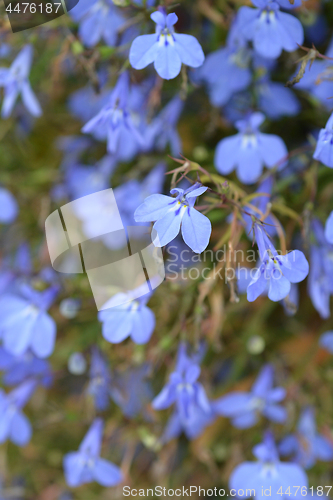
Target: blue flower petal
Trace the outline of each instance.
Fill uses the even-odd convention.
[[[27,417],[21,412],[17,411],[11,421],[10,434],[9,436],[12,442],[19,446],[24,446],[30,441],[32,433],[31,425]]]
[[[210,238],[212,229],[210,220],[204,215],[199,212],[194,208],[188,207],[185,212],[182,220],[182,224],[181,229],[183,238],[186,244],[196,253],[200,253],[204,251],[208,245]]]
[[[174,198],[167,196],[159,194],[153,194],[145,199],[144,203],[143,203],[136,209],[134,214],[134,218],[136,222],[147,222],[156,221],[162,217],[163,217],[176,201]]]
[[[307,260],[302,252],[298,250],[293,251],[284,256],[280,256],[279,259],[282,263],[281,268],[283,275],[292,283],[296,283],[300,282],[304,280],[308,274],[309,270],[309,265]]]
[[[104,338],[108,341],[112,343],[119,343],[129,336],[132,330],[133,321],[133,317],[129,311],[125,309],[115,309],[110,311],[102,326],[102,334]]]
[[[160,393],[153,399],[152,403],[152,407],[156,410],[162,410],[167,408],[173,404],[176,400],[177,395],[174,387],[168,384],[168,385],[164,387]]]
[[[154,11],[150,16],[151,19],[157,24],[161,27],[164,28],[166,25],[166,18],[165,14],[159,11]]]
[[[178,235],[180,230],[181,218],[180,214],[177,214],[176,211],[169,212],[156,222],[153,227],[153,230],[156,231],[156,235],[154,238],[154,245],[160,247],[164,246],[174,239]]]
[[[260,267],[256,273],[255,277],[254,278],[249,285],[247,289],[247,299],[250,303],[251,302],[255,301],[260,295],[266,291],[267,287],[267,280],[265,276],[265,270],[263,273]]]
[[[253,44],[256,51],[262,56],[266,58],[270,58],[274,59],[280,56],[282,49],[282,43],[281,29],[276,15],[274,14],[271,20],[271,22],[267,22],[266,19],[258,19],[256,22],[256,29],[253,40]],[[267,16],[270,14],[266,14]],[[295,48],[297,47],[295,44]]]
[[[287,51],[293,51],[298,49],[298,45],[302,45],[304,41],[304,34],[302,25],[300,21],[294,16],[290,14],[279,11],[277,15],[278,19],[278,26],[280,31],[282,47]]]
[[[17,86],[13,85],[15,86],[10,87],[6,87],[4,91],[4,98],[2,106],[1,113],[2,118],[8,118],[10,115],[12,111],[18,96],[19,92]]]
[[[51,355],[54,349],[56,334],[56,325],[54,320],[47,314],[43,312],[40,312],[35,322],[31,338],[31,349],[37,357],[41,358],[45,358]]]
[[[116,485],[123,481],[123,475],[119,467],[116,466],[110,462],[106,460],[99,458],[95,462],[92,472],[93,478],[100,484],[105,487],[111,487]]]
[[[194,68],[200,67],[203,64],[205,57],[201,46],[197,39],[191,35],[185,34],[174,34],[175,44],[175,48],[180,57],[182,63]]]
[[[263,167],[263,161],[262,157],[261,152],[256,145],[247,145],[241,144],[237,157],[237,175],[240,181],[245,184],[251,184],[257,181],[262,173]]]
[[[174,45],[164,43],[163,45],[159,45],[155,59],[154,66],[156,70],[160,77],[167,80],[175,78],[180,72],[181,68],[181,59]]]
[[[251,402],[253,398],[251,394],[247,392],[233,392],[222,397],[212,403],[214,410],[219,414],[228,417],[233,417],[240,413],[244,413],[249,411],[251,407]]]
[[[150,339],[155,327],[155,315],[148,307],[144,306],[133,314],[133,324],[132,328],[131,337],[134,342],[138,344],[143,344],[147,343]]]
[[[257,378],[252,387],[251,391],[256,397],[265,398],[267,397],[273,386],[274,372],[273,368],[270,364],[266,364],[261,370]]]
[[[287,412],[285,408],[281,406],[272,404],[270,404],[265,407],[263,411],[263,415],[270,420],[274,422],[283,423],[286,421],[287,417]]]
[[[157,37],[154,33],[149,35],[143,35],[136,38],[133,42],[130,49],[129,56],[129,60],[132,67],[139,70],[144,68],[150,64],[154,62],[157,56],[159,46],[157,42]]]
[[[248,412],[237,416],[237,417],[233,418],[232,423],[236,428],[241,429],[245,429],[249,428],[253,426],[257,423],[258,419],[258,417],[255,411],[248,411]]]
[[[259,463],[251,462],[244,462],[236,467],[231,474],[229,480],[229,488],[237,491],[240,489],[244,489],[246,494],[246,490],[255,489],[255,497],[260,496],[261,490],[263,483],[260,479],[260,474],[262,470],[262,465],[258,462]],[[252,496],[249,490],[247,496]]]
[[[7,189],[0,187],[0,223],[11,223],[16,219],[18,211],[17,203],[14,197]]]
[[[261,154],[266,166],[270,168],[278,164],[280,168],[285,165],[286,159],[287,161],[288,151],[284,142],[280,137],[275,135],[270,134],[266,134],[258,133],[258,146],[260,149]],[[279,163],[284,159],[284,164]]]
[[[272,272],[270,281],[269,286],[268,296],[270,300],[275,301],[279,301],[286,297],[289,294],[291,285],[289,280],[284,276],[279,269],[275,268]]]
[[[221,140],[218,144],[215,152],[215,156],[214,163],[216,168],[221,174],[226,175],[230,174],[234,169],[237,162],[238,152],[241,145],[242,137],[240,133],[235,135]]]
[[[64,471],[67,484],[71,487],[76,487],[83,483],[82,479],[83,471],[84,466],[83,466],[81,458],[81,454],[77,452],[71,452],[66,454],[63,460]]]

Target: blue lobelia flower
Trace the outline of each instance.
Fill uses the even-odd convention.
[[[211,233],[211,224],[208,218],[196,210],[194,206],[197,197],[204,193],[208,188],[203,186],[199,183],[196,183],[186,190],[178,188],[172,189],[170,193],[178,195],[174,198],[159,194],[155,194],[148,197],[135,211],[134,216],[136,222],[147,222],[156,221],[153,227],[153,242],[155,246],[162,247],[177,237],[181,228],[182,235],[185,242],[195,253],[202,253],[208,245]]]
[[[310,269],[308,283],[308,293],[315,308],[317,310],[321,317],[325,319],[330,317],[330,297],[333,292],[333,262],[332,258],[333,250],[333,245],[328,243],[326,239],[324,229],[322,225],[317,219],[312,222],[312,228],[316,243],[311,245],[310,250]]]
[[[43,292],[39,292],[27,285],[20,286],[20,294],[8,293],[1,296],[0,301],[0,337],[6,350],[15,355],[23,355],[29,348],[38,358],[44,358],[49,356],[53,352],[56,334],[56,325],[54,321],[46,312],[52,303],[58,292],[58,288],[51,287]]]
[[[330,352],[332,355],[333,353],[333,331],[328,331],[324,333],[323,333],[320,338],[319,341],[319,345],[323,348]]]
[[[128,72],[123,72],[119,78],[110,96],[108,104],[103,107],[97,115],[93,118],[82,128],[82,132],[87,133],[92,133],[99,138],[104,138],[106,135],[108,152],[113,154],[117,153],[119,148],[123,147],[128,150],[132,151],[133,147],[137,148],[144,145],[144,140],[136,124],[134,124],[129,106],[129,97],[130,89]]]
[[[6,188],[0,187],[0,223],[8,224],[13,222],[16,218],[18,213],[18,208],[17,203],[14,197]]]
[[[286,315],[291,316],[297,313],[299,302],[299,292],[297,284],[291,283],[290,291],[288,295],[281,301],[283,307]],[[252,273],[257,270],[252,268],[246,267],[241,267],[236,270],[237,286],[237,290],[239,294],[245,294],[249,285],[253,278]]]
[[[102,411],[108,408],[110,401],[111,375],[109,368],[102,354],[98,348],[94,347],[92,350],[89,377],[89,382],[86,393],[93,397],[95,407],[97,411]]]
[[[180,154],[182,151],[182,144],[176,127],[181,113],[184,106],[184,101],[181,100],[180,97],[176,96],[167,104],[157,117],[153,119],[151,123],[147,128],[147,132],[146,136],[150,147],[154,146],[160,151],[164,151],[169,143],[171,152],[175,156]]]
[[[112,487],[122,482],[123,476],[120,468],[116,466],[112,463],[100,457],[103,429],[103,422],[101,418],[96,418],[84,438],[77,452],[71,452],[64,456],[63,463],[66,481],[70,487],[77,487],[81,485],[95,481],[101,485],[107,487]]]
[[[251,53],[247,47],[247,43],[244,37],[240,36],[239,26],[236,20],[231,27],[228,35],[226,47],[217,50],[208,55],[202,67],[196,72],[196,76],[199,80],[203,80],[207,84],[211,103],[216,106],[221,106],[225,105],[233,94],[247,88],[251,81],[252,76],[249,66],[250,65]]]
[[[32,380],[27,380],[7,394],[0,388],[0,443],[2,443],[8,439],[9,439],[18,446],[25,446],[30,440],[32,432],[30,423],[26,416],[21,411],[32,395],[36,387],[36,381]]]
[[[200,44],[195,37],[185,34],[177,34],[174,30],[174,26],[178,20],[177,14],[172,13],[167,15],[162,9],[151,14],[151,18],[156,24],[156,34],[143,35],[136,38],[131,45],[129,56],[130,64],[136,69],[142,69],[152,63],[160,77],[167,80],[175,78],[180,72],[182,63],[188,66],[195,68],[200,67],[203,63],[205,57]]]
[[[37,358],[32,352],[28,351],[21,355],[15,356],[7,351],[2,347],[0,347],[0,370],[5,372],[2,378],[4,384],[9,385],[17,385],[29,378],[33,378],[46,387],[50,386],[52,382],[52,371],[50,365],[46,360]]]
[[[332,211],[326,222],[325,227],[325,236],[327,240],[330,244],[333,244],[333,211]]]
[[[238,428],[247,428],[251,427],[257,423],[260,413],[270,420],[281,423],[285,422],[287,417],[287,413],[284,407],[278,404],[285,398],[286,392],[284,388],[280,387],[273,388],[274,376],[274,371],[272,365],[267,365],[262,368],[250,392],[233,392],[222,397],[212,403],[213,409],[217,414],[231,418],[234,426]]]
[[[188,356],[186,350],[186,345],[181,343],[179,347],[175,371],[170,374],[169,381],[152,402],[152,407],[156,410],[162,410],[167,408],[174,404],[176,405],[175,411],[169,421],[161,441],[166,442],[178,436],[183,430],[188,438],[192,439],[198,436],[203,430],[208,425],[214,420],[215,416],[211,404],[208,399],[202,385],[197,381],[200,374],[200,370],[199,361],[201,357],[201,352],[192,356]]]
[[[218,143],[215,154],[215,166],[220,173],[225,175],[230,174],[236,167],[239,180],[245,184],[250,184],[256,182],[262,173],[264,165],[271,168],[279,164],[280,168],[284,167],[288,152],[284,142],[280,137],[270,134],[264,134],[259,131],[259,127],[264,120],[264,114],[257,112],[252,114],[246,119],[237,121],[236,126],[239,131],[236,135],[223,139]]]
[[[325,128],[320,130],[316,148],[313,157],[314,159],[318,160],[328,167],[333,168],[333,112],[326,124]]]
[[[285,8],[288,1],[276,0],[252,0],[252,3],[258,8],[254,9],[244,6],[240,8],[237,15],[239,29],[245,38],[252,41],[255,50],[262,56],[268,58],[275,58],[279,57],[283,49],[290,52],[298,49],[298,44],[302,45],[304,38],[303,28],[300,22],[297,18],[290,14],[280,11],[280,6]]]
[[[273,244],[264,229],[258,222],[254,222],[254,231],[260,255],[261,263],[247,289],[247,299],[251,302],[257,299],[260,295],[268,290],[268,297],[273,301],[278,301],[284,299],[289,294],[291,287],[291,283],[297,283],[304,280],[309,271],[309,265],[303,253],[299,250],[295,250],[285,255],[279,255]]]
[[[245,462],[238,465],[233,471],[229,480],[229,488],[237,490],[244,490],[244,497],[253,497],[263,499],[268,496],[273,500],[279,500],[289,498],[287,490],[292,491],[296,498],[302,498],[300,493],[296,496],[293,486],[299,486],[299,493],[303,487],[307,489],[308,481],[306,474],[302,468],[297,464],[280,461],[273,437],[271,433],[267,432],[264,437],[264,441],[253,448],[253,453],[259,461],[255,462]]]
[[[43,113],[36,97],[32,90],[28,79],[32,62],[33,50],[31,45],[26,45],[20,52],[12,64],[10,68],[0,68],[0,86],[4,88],[4,98],[2,106],[1,115],[4,118],[8,118],[10,115],[18,97],[20,93],[25,106],[31,114],[38,117]]]
[[[323,435],[318,433],[316,428],[315,417],[313,408],[309,407],[302,412],[299,420],[296,434],[292,434],[285,437],[281,442],[279,446],[279,451],[282,456],[292,456],[293,460],[294,461],[306,469],[311,467],[315,464],[317,460],[322,461],[333,461],[333,444]]]
[[[130,336],[133,341],[137,344],[144,344],[148,342],[154,330],[156,321],[154,313],[146,305],[151,296],[151,292],[136,299],[133,299],[138,289],[125,293],[119,293],[113,296],[104,306],[111,308],[103,310],[98,313],[98,318],[102,323],[102,335],[107,341],[116,344],[121,342]],[[120,303],[123,305],[118,305]]]
[[[84,44],[88,47],[94,47],[99,41],[103,40],[107,45],[112,46],[116,45],[118,34],[118,30],[125,24],[126,20],[121,14],[119,9],[114,4],[111,0],[80,0],[76,6],[71,10],[69,14],[75,21],[80,23],[79,30],[79,35]]]

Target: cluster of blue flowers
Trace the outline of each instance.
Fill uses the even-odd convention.
[[[240,242],[257,250],[256,268],[245,267],[246,278],[238,271],[235,280],[226,279],[233,303],[245,292],[250,311],[253,302],[281,302],[287,315],[296,313],[300,300],[298,284],[307,279],[308,296],[321,319],[330,318],[330,300],[333,293],[333,210],[316,212],[315,195],[300,215],[279,199],[283,185],[298,190],[293,186],[303,151],[288,151],[292,141],[266,131],[273,121],[298,115],[302,105],[300,97],[310,93],[326,114],[330,107],[327,98],[333,96],[333,84],[322,75],[330,71],[329,57],[333,54],[332,43],[321,60],[306,59],[310,64],[297,70],[295,90],[271,80],[282,52],[294,52],[305,42],[300,12],[305,0],[251,0],[254,6],[242,5],[234,15],[225,46],[205,56],[197,37],[178,32],[179,16],[152,1],[131,0],[131,7],[137,14],[133,21],[117,3],[110,0],[81,0],[69,14],[76,25],[75,45],[84,64],[104,43],[113,62],[111,76],[105,64],[93,69],[94,77],[88,85],[73,92],[68,99],[68,109],[79,122],[82,135],[64,137],[56,144],[63,158],[49,197],[56,206],[112,187],[124,227],[152,224],[152,244],[167,251],[171,242],[201,255],[209,245],[217,251],[227,241],[232,252]],[[259,498],[264,487],[285,492],[290,486],[309,487],[306,471],[318,461],[333,461],[333,438],[317,431],[314,407],[302,401],[298,425],[292,432],[287,405],[288,389],[275,384],[274,362],[263,365],[251,389],[227,392],[213,399],[214,386],[199,382],[208,342],[199,343],[193,351],[186,342],[176,342],[177,360],[163,389],[155,396],[149,376],[156,368],[151,360],[121,371],[109,366],[106,348],[126,341],[140,346],[155,342],[153,335],[159,320],[153,302],[160,292],[139,293],[139,285],[130,292],[115,294],[97,315],[101,336],[89,344],[90,367],[84,394],[95,410],[90,426],[77,451],[66,453],[62,462],[67,485],[72,488],[95,481],[106,488],[122,484],[125,476],[120,467],[101,457],[104,423],[109,408],[115,404],[127,419],[141,418],[152,425],[161,418],[157,412],[173,408],[163,429],[156,427],[155,450],[184,433],[189,440],[196,438],[223,416],[242,432],[264,422],[263,442],[252,449],[257,462],[244,461],[236,466],[229,477],[229,488],[254,490]],[[13,253],[4,248],[0,270],[0,368],[7,391],[0,389],[0,444],[8,440],[21,447],[31,441],[32,427],[23,410],[40,386],[49,389],[55,377],[48,359],[56,348],[57,324],[52,311],[57,304],[63,318],[71,319],[80,313],[80,305],[66,301],[69,281],[44,264],[35,272],[30,251],[24,243]],[[211,168],[207,169],[183,157],[172,171],[170,194],[163,194],[166,175],[166,153],[181,157],[184,139],[177,129],[189,97],[204,86],[211,104],[226,123],[239,132],[218,138]],[[19,118],[27,112],[35,119],[41,117],[45,96],[37,99],[29,80],[34,52],[30,43],[0,69],[0,85],[3,97],[1,116]],[[317,142],[305,146],[306,159],[327,175],[326,167],[333,168],[333,113],[319,132]],[[15,200],[15,185],[0,185],[0,223],[5,239],[25,208]],[[97,205],[80,213],[87,239],[95,239],[98,222],[108,215]],[[198,278],[199,301],[194,312],[202,318],[207,291]],[[320,346],[333,354],[333,331],[327,331],[320,339]],[[123,174],[122,165],[133,161],[138,168],[134,175]],[[80,356],[69,364],[71,373],[81,374]],[[177,90],[172,94],[172,86],[162,95],[164,80],[173,80]],[[292,222],[284,229],[275,213],[289,217]],[[105,233],[101,238],[108,248],[118,245]],[[98,161],[91,160],[96,150],[104,152]],[[187,328],[185,314],[177,333]],[[63,72],[74,72],[71,60]],[[299,177],[305,178],[307,173],[301,164]],[[10,50],[0,56],[12,58]],[[287,252],[286,240],[294,249]],[[38,256],[45,252],[41,244]],[[20,109],[19,97],[26,110]]]

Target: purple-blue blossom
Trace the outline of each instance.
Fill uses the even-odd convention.
[[[102,324],[102,336],[109,342],[117,344],[129,337],[137,344],[146,344],[150,339],[155,327],[155,316],[151,309],[146,305],[151,296],[151,293],[136,298],[136,291],[115,294],[104,306],[110,308],[103,310],[98,313],[98,317]]]
[[[36,387],[36,381],[32,380],[27,380],[7,394],[0,388],[0,443],[2,443],[9,439],[18,446],[25,446],[30,440],[32,432],[31,425],[28,419],[21,410],[26,404],[32,395]]]
[[[65,476],[67,484],[71,487],[77,487],[81,485],[95,481],[105,487],[111,487],[121,483],[123,479],[123,475],[119,467],[104,459],[100,458],[103,430],[104,425],[102,419],[96,418],[84,438],[77,452],[71,452],[65,455],[63,462]]]
[[[6,293],[0,297],[0,337],[2,340],[4,348],[13,355],[23,355],[29,348],[38,358],[44,358],[49,356],[53,352],[56,335],[56,324],[47,311],[56,297],[58,290],[56,287],[51,287],[41,293],[26,285],[20,286],[20,293]]]
[[[133,118],[129,105],[130,87],[129,76],[127,72],[123,72],[120,76],[115,87],[110,95],[108,103],[103,107],[98,114],[94,117],[82,128],[82,132],[87,133],[91,133],[99,139],[107,138],[107,149],[110,154],[114,154],[120,152],[124,149],[127,153],[123,160],[128,161],[138,149],[138,147],[144,147],[144,140],[136,122]]]
[[[175,369],[171,374],[168,382],[152,402],[152,407],[156,410],[163,410],[175,404],[175,409],[173,414],[170,419],[162,437],[162,441],[165,442],[179,435],[183,431],[191,439],[197,437],[203,430],[208,425],[214,420],[215,416],[210,402],[203,387],[198,381],[201,372],[199,364],[200,355],[189,356],[186,351],[186,345],[181,343],[178,350],[177,362]]]
[[[134,40],[131,46],[129,56],[130,64],[136,69],[140,70],[153,63],[156,70],[160,77],[167,80],[175,78],[180,73],[182,63],[188,66],[195,68],[200,67],[203,63],[205,57],[200,44],[193,35],[181,34],[175,33],[174,26],[178,20],[177,15],[173,13],[166,15],[165,11],[162,9],[151,14],[151,18],[156,24],[156,33],[148,35],[141,35]]]
[[[30,85],[29,78],[33,55],[33,50],[31,45],[25,45],[13,62],[10,68],[0,68],[0,87],[4,87],[4,97],[1,112],[1,116],[4,118],[8,118],[11,114],[18,97],[20,95],[25,106],[31,114],[37,117],[41,115],[42,111],[39,103]]]
[[[268,496],[273,500],[289,499],[288,491],[295,493],[294,486],[298,486],[300,492],[302,487],[307,488],[308,484],[308,480],[305,471],[297,464],[280,461],[277,449],[271,432],[266,432],[262,443],[253,447],[253,453],[257,459],[257,462],[244,462],[238,465],[231,474],[229,481],[229,485],[230,489],[243,490],[245,497],[253,497],[262,499]],[[301,493],[295,498],[302,498]],[[266,495],[262,492],[266,491]]]
[[[290,52],[297,50],[298,46],[303,44],[304,36],[302,24],[295,16],[281,11],[280,6],[286,8],[289,0],[252,0],[252,2],[257,8],[253,9],[250,7],[244,6],[239,9],[237,16],[239,29],[245,38],[253,42],[254,49],[262,56],[268,58],[278,58],[283,50]],[[293,8],[297,5],[294,3]]]
[[[159,194],[155,194],[148,197],[135,211],[134,216],[136,222],[149,222],[156,221],[153,227],[153,242],[156,246],[161,247],[166,245],[176,238],[180,231],[186,244],[196,253],[202,253],[208,245],[211,233],[211,223],[207,217],[196,210],[194,207],[197,197],[204,193],[208,188],[198,183],[196,183],[186,190],[176,188],[171,190],[170,194],[176,194],[175,198]]]
[[[291,288],[291,283],[297,283],[304,280],[309,271],[309,265],[303,253],[298,250],[291,251],[285,255],[279,255],[270,238],[265,231],[263,223],[254,222],[254,232],[259,251],[261,261],[260,265],[247,289],[247,297],[249,302],[253,302],[262,294],[268,291],[268,296],[271,301],[279,301],[288,296]]]
[[[262,113],[256,112],[247,117],[247,119],[237,121],[235,125],[240,132],[233,136],[222,139],[218,144],[215,153],[215,165],[217,170],[224,175],[228,175],[236,168],[237,175],[240,181],[246,184],[251,184],[257,181],[262,173],[264,165],[271,169],[275,166],[283,167],[288,156],[288,152],[284,142],[278,135],[260,133],[259,127],[263,122],[265,118]]]
[[[212,404],[214,411],[218,414],[230,418],[234,426],[238,428],[248,428],[254,426],[257,422],[260,415],[262,415],[273,422],[284,423],[287,417],[286,409],[279,404],[285,399],[286,392],[284,388],[280,387],[274,387],[274,368],[270,365],[265,365],[262,369],[251,389],[250,392],[232,392],[214,401]]]
[[[319,136],[313,158],[319,161],[328,167],[333,168],[333,112],[326,124],[325,128],[320,130]]]
[[[329,439],[324,435],[317,432],[314,409],[310,407],[304,409],[301,415],[297,426],[297,430],[295,434],[291,434],[283,438],[279,446],[279,451],[282,456],[291,456],[293,461],[307,469],[313,467],[317,461],[333,461],[333,441]]]
[[[14,197],[11,192],[4,188],[0,186],[0,223],[10,224],[16,219],[18,212],[18,208],[17,203]]]

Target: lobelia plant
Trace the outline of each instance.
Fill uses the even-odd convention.
[[[233,2],[129,0],[80,0],[68,15],[52,21],[33,31],[12,34],[5,16],[0,29],[0,86],[2,102],[0,129],[1,174],[0,201],[0,343],[0,429],[0,498],[31,498],[67,500],[76,495],[84,500],[127,496],[151,496],[152,484],[163,484],[169,497],[184,485],[199,485],[207,498],[215,488],[236,490],[235,498],[272,496],[273,500],[326,496],[322,485],[333,459],[330,393],[333,335],[329,321],[333,288],[333,168],[332,61],[332,4],[321,0],[254,0]],[[28,4],[25,14],[33,17],[41,6],[52,10],[57,3]],[[61,274],[52,251],[51,239],[62,257]],[[43,226],[50,213],[56,220],[55,227],[46,226],[46,241]],[[115,276],[124,263],[126,280]],[[138,263],[139,273],[134,275],[130,261]],[[100,293],[101,300],[96,311],[94,299]],[[309,481],[303,469],[312,468]],[[102,457],[112,457],[121,468]],[[103,285],[92,277],[105,277]],[[256,461],[249,461],[252,447]],[[263,433],[263,443],[254,446]]]

